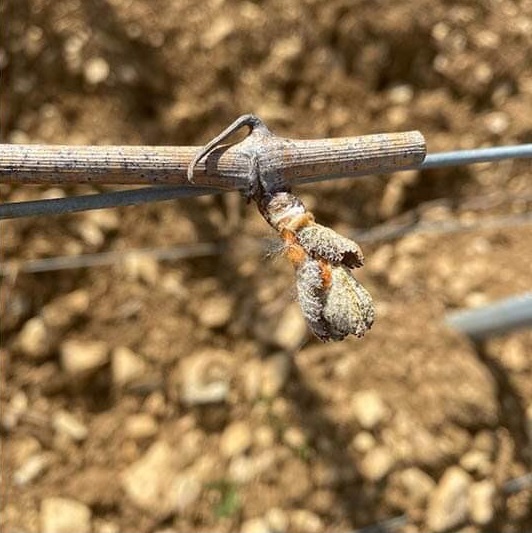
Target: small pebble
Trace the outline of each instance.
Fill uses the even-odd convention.
[[[21,330],[16,337],[14,347],[18,351],[27,357],[37,360],[44,359],[49,355],[53,348],[53,344],[52,335],[45,323],[42,317],[34,317],[27,321],[23,326]]]
[[[56,298],[46,305],[42,310],[41,314],[46,326],[56,329],[63,329],[68,327],[87,312],[90,304],[90,296],[88,291],[84,289],[80,289]]]
[[[112,352],[111,361],[111,372],[114,385],[120,388],[128,385],[134,382],[145,374],[147,366],[140,356],[125,346],[116,347]]]
[[[201,484],[195,476],[182,472],[179,460],[179,452],[172,449],[165,441],[158,441],[152,445],[144,455],[124,472],[122,482],[126,494],[137,507],[161,519],[165,518],[177,512],[181,512],[194,504],[201,494]]]
[[[109,355],[109,350],[107,344],[102,341],[89,341],[67,340],[62,343],[60,348],[60,352],[62,368],[69,374],[74,377],[80,377],[94,372],[107,363]]]
[[[466,471],[473,474],[477,474],[481,476],[488,476],[492,471],[492,464],[488,454],[479,450],[471,450],[463,455],[460,460],[460,466]]]
[[[131,415],[126,419],[125,426],[126,435],[135,440],[139,440],[148,439],[156,435],[158,430],[158,425],[155,419],[151,415],[141,413],[139,414]]]
[[[378,247],[375,252],[373,252],[367,260],[366,266],[372,274],[377,275],[384,275],[388,270],[393,259],[394,253],[394,247],[390,244],[385,244]]]
[[[503,365],[510,370],[518,373],[527,371],[528,369],[532,367],[532,360],[528,351],[522,339],[518,337],[511,337],[503,344],[501,356]]]
[[[292,351],[298,349],[302,344],[307,334],[307,325],[298,305],[294,303],[287,307],[281,316],[277,326],[272,336],[271,341],[286,351]]]
[[[351,406],[354,417],[363,428],[369,430],[373,429],[381,423],[386,418],[388,411],[386,406],[377,392],[373,390],[357,392],[352,399]]]
[[[230,354],[222,350],[212,351],[200,352],[185,359],[179,367],[182,383],[181,398],[183,402],[189,405],[201,405],[219,403],[225,401],[230,389],[230,380],[232,376]]]
[[[120,533],[120,527],[116,523],[108,521],[98,520],[100,521],[95,522],[93,529],[94,533]]]
[[[215,18],[214,22],[208,26],[202,36],[202,43],[207,49],[211,50],[217,47],[229,36],[235,31],[236,27],[235,20],[230,16],[220,16]]]
[[[59,433],[66,435],[73,440],[79,442],[85,440],[88,435],[88,430],[86,426],[72,415],[66,411],[60,410],[53,414],[52,419],[52,427]]]
[[[244,422],[234,422],[225,429],[221,437],[220,444],[220,450],[223,455],[227,457],[233,457],[241,454],[248,450],[252,443],[252,434],[248,423]]]
[[[13,438],[12,441],[13,448],[12,455],[14,462],[17,466],[21,466],[34,455],[38,455],[42,450],[42,446],[38,439],[32,436],[27,435],[17,438]]]
[[[197,478],[188,474],[180,474],[173,478],[166,496],[169,502],[173,502],[176,512],[182,512],[191,507],[198,499],[201,493],[201,485]]]
[[[42,454],[35,455],[31,457],[19,468],[13,473],[13,481],[15,485],[22,486],[29,484],[43,474],[49,466],[51,461],[51,457],[49,454],[41,453]]]
[[[190,384],[184,388],[182,396],[183,402],[189,405],[201,405],[219,403],[225,400],[229,392],[229,383],[222,381],[201,385],[196,383]]]
[[[261,362],[257,359],[252,359],[243,365],[242,365],[240,374],[242,383],[243,383],[247,400],[254,402],[260,397],[262,384],[262,378],[263,370]]]
[[[289,520],[287,515],[285,511],[279,508],[272,508],[265,513],[265,518],[271,530],[277,533],[283,533],[288,530]]]
[[[145,254],[139,253],[131,253],[126,255],[123,261],[122,266],[128,279],[135,281],[140,281],[145,283],[146,285],[153,286],[157,284],[160,278],[159,273],[159,264],[156,259]]]
[[[434,480],[427,474],[418,468],[412,467],[400,472],[399,476],[400,483],[411,502],[415,505],[424,505],[428,497],[435,486]]]
[[[388,92],[388,97],[391,103],[395,105],[402,105],[410,103],[412,101],[414,94],[413,88],[409,85],[403,84],[401,85],[397,85],[391,88]]]
[[[291,529],[299,533],[320,533],[324,531],[324,525],[321,519],[315,514],[307,510],[302,509],[300,510],[295,510],[290,513],[290,521]]]
[[[254,433],[254,444],[259,448],[263,448],[267,449],[272,447],[275,443],[275,439],[276,439],[274,430],[269,426],[265,425],[257,428]]]
[[[263,363],[262,374],[262,386],[261,391],[263,396],[268,397],[275,397],[282,391],[288,379],[291,368],[291,358],[285,353],[281,352],[271,356]]]
[[[25,393],[21,391],[16,391],[4,412],[1,413],[1,421],[2,427],[8,431],[12,431],[17,425],[21,417],[28,409],[28,399]]]
[[[102,83],[108,79],[110,72],[110,68],[109,64],[105,59],[100,57],[96,57],[88,60],[84,65],[83,71],[85,79],[89,84],[93,85],[97,85]]]
[[[437,486],[430,496],[427,511],[427,528],[435,532],[441,532],[457,527],[466,521],[468,517],[468,493],[472,481],[469,475],[459,467],[454,466],[447,469],[440,480]]]
[[[69,499],[56,497],[51,497],[43,500],[41,504],[40,516],[41,520],[42,533],[90,533],[91,529],[91,510],[85,505],[77,501]]]
[[[243,484],[248,483],[255,479],[263,473],[273,467],[276,460],[275,453],[271,450],[266,450],[259,455],[252,457],[242,456],[242,455],[234,457],[231,461],[228,471],[230,479],[236,483],[240,483]]]
[[[494,484],[490,479],[473,484],[470,488],[469,493],[469,506],[471,519],[476,525],[484,526],[490,523],[494,519],[496,489]]]
[[[201,307],[197,314],[199,322],[205,327],[211,329],[221,328],[225,326],[230,322],[233,312],[234,302],[230,297],[223,295],[218,295],[205,299],[202,303]]]
[[[363,476],[374,482],[379,481],[385,477],[390,471],[394,465],[394,461],[393,457],[388,449],[382,446],[380,446],[369,451],[362,460],[360,464],[360,470]]]
[[[164,416],[167,410],[167,401],[165,396],[159,389],[158,391],[152,392],[146,399],[143,405],[143,409],[148,413],[155,417],[160,417]]]
[[[73,229],[77,234],[82,239],[84,243],[90,247],[96,248],[100,248],[104,244],[105,240],[105,236],[103,231],[94,223],[86,219],[79,220],[81,221],[76,221],[73,225]]]
[[[95,210],[93,211],[88,211],[84,213],[84,218],[91,221],[95,225],[104,232],[109,232],[117,230],[120,226],[121,220],[118,214],[115,210]]]
[[[500,135],[507,131],[511,123],[511,119],[506,113],[502,112],[492,112],[487,115],[484,120],[485,120],[486,129],[491,133],[495,135]]]
[[[254,518],[245,521],[242,525],[240,529],[241,533],[273,533],[269,526],[268,522],[262,518]]]
[[[353,448],[358,452],[364,454],[368,452],[376,446],[376,441],[372,434],[366,431],[359,431],[353,439],[352,444]]]
[[[298,449],[307,444],[307,440],[305,435],[303,431],[296,427],[289,427],[284,431],[283,436],[283,441],[290,447]]]

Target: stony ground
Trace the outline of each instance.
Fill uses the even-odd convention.
[[[368,261],[360,276],[377,303],[378,318],[367,338],[326,345],[309,336],[293,297],[293,272],[261,239],[272,235],[252,207],[233,194],[109,211],[2,222],[2,260],[20,262],[46,257],[218,242],[207,255],[163,262],[144,256],[124,254],[115,265],[32,274],[14,270],[1,281],[0,409],[1,473],[0,529],[7,532],[232,531],[346,531],[398,516],[402,531],[531,531],[531,486],[514,488],[507,482],[532,470],[532,333],[519,331],[478,346],[443,326],[446,312],[480,305],[530,289],[531,226],[489,226],[493,218],[531,212],[530,163],[514,162],[341,181],[305,187],[299,191],[319,220],[346,234],[388,224],[457,222],[473,225],[468,232],[411,234],[386,241],[375,238],[362,244]],[[243,112],[255,111],[279,134],[294,137],[319,137],[418,129],[427,137],[429,151],[532,141],[532,4],[528,1],[308,1],[73,0],[7,0],[0,4],[1,129],[3,142],[151,144],[201,144]],[[87,186],[45,189],[1,186],[3,202],[95,191]]]

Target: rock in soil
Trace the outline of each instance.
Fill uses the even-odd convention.
[[[470,488],[469,495],[469,507],[471,520],[475,523],[481,526],[485,526],[493,520],[494,516],[494,509],[496,490],[495,485],[490,479],[473,484]]]
[[[376,441],[372,434],[366,431],[361,431],[356,434],[352,441],[351,445],[357,452],[362,453],[366,453],[376,446]]]
[[[488,453],[478,450],[471,450],[462,456],[460,460],[460,466],[470,474],[476,474],[482,477],[488,476],[491,472],[493,467]]]
[[[283,532],[288,530],[289,519],[286,512],[279,508],[275,507],[267,511],[265,518],[270,528],[277,533]]]
[[[84,289],[80,289],[56,298],[46,305],[43,309],[41,314],[46,325],[51,328],[58,329],[64,329],[68,327],[86,313],[89,308],[90,300],[90,296],[88,291]]]
[[[256,518],[245,521],[242,525],[240,529],[241,533],[273,533],[268,524],[267,521],[261,518]]]
[[[111,358],[111,369],[113,382],[116,387],[124,387],[134,382],[139,378],[144,375],[147,366],[140,356],[125,346],[120,346],[113,350]]]
[[[271,339],[276,345],[285,350],[290,351],[297,349],[303,342],[307,334],[307,326],[300,309],[296,303],[289,305],[283,313],[275,330]]]
[[[256,456],[249,457],[245,456],[237,456],[232,459],[228,469],[228,474],[231,480],[237,483],[245,484],[260,476],[260,475],[274,466],[276,461],[276,453],[272,450],[266,450]]]
[[[57,432],[65,435],[75,441],[82,441],[86,439],[88,434],[88,430],[86,426],[71,414],[66,411],[60,410],[52,415],[52,426]]]
[[[43,500],[41,504],[41,524],[43,533],[90,533],[91,529],[91,510],[85,505],[77,501],[65,498],[51,497]]]
[[[197,314],[199,322],[206,328],[211,329],[221,328],[227,325],[232,317],[234,304],[232,299],[227,296],[216,296],[205,299],[202,303],[201,307]]]
[[[227,457],[233,457],[243,453],[252,445],[252,433],[248,423],[242,422],[235,422],[227,427],[222,435],[220,443],[220,452]]]
[[[13,480],[16,485],[21,486],[29,484],[43,474],[49,466],[51,461],[51,455],[46,453],[40,453],[29,458],[13,473]]]
[[[394,465],[394,459],[390,451],[386,447],[380,446],[369,451],[360,464],[360,471],[364,477],[371,481],[378,481],[385,477],[390,471]]]
[[[222,350],[206,350],[194,354],[184,360],[179,367],[180,380],[182,381],[181,400],[188,405],[202,405],[219,403],[225,401],[230,389],[230,380],[232,376],[232,367],[230,354]]]
[[[468,495],[472,480],[470,476],[459,467],[454,466],[447,469],[440,480],[436,488],[431,495],[429,501],[426,520],[428,529],[435,532],[440,532],[457,527],[466,521],[468,517]]]
[[[398,477],[399,483],[409,499],[415,505],[424,505],[431,492],[435,486],[435,482],[428,474],[417,468],[411,467],[399,473]]]
[[[124,473],[122,483],[127,495],[136,506],[158,518],[163,519],[175,513],[183,511],[193,505],[201,493],[201,485],[197,478],[190,474],[182,471],[179,467],[177,453],[165,441],[159,441],[151,446],[144,456],[128,468]]]
[[[357,392],[353,397],[351,403],[353,414],[358,423],[365,429],[371,430],[381,424],[386,417],[388,411],[386,406],[379,394],[373,390]]]
[[[262,381],[261,392],[263,396],[270,397],[274,397],[280,394],[286,383],[290,374],[291,364],[291,359],[287,353],[282,352],[272,355],[263,363],[262,372]]]
[[[293,511],[290,514],[290,518],[291,530],[302,533],[321,533],[324,529],[324,525],[319,516],[307,510],[302,509]]]
[[[66,373],[73,377],[83,377],[96,371],[108,362],[109,350],[107,343],[100,341],[89,341],[67,340],[62,343],[60,350],[61,360],[61,364]]]
[[[50,354],[54,347],[54,337],[52,333],[45,323],[42,317],[34,317],[26,322],[17,336],[14,341],[14,348],[23,355],[31,359],[38,360],[44,359]]]
[[[135,440],[147,439],[156,435],[158,430],[158,425],[155,419],[151,415],[143,413],[129,416],[126,420],[125,425],[126,435]]]

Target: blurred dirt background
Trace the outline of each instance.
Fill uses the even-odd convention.
[[[1,278],[1,489],[0,530],[7,532],[153,532],[194,531],[295,532],[348,531],[398,516],[398,531],[532,531],[532,489],[512,490],[507,481],[532,470],[532,333],[524,330],[477,346],[443,326],[444,314],[530,290],[532,254],[531,226],[487,227],[492,218],[531,212],[530,162],[514,162],[336,181],[299,189],[318,220],[345,234],[391,224],[457,221],[474,227],[456,234],[414,233],[385,241],[374,238],[362,244],[368,261],[359,276],[377,302],[378,318],[367,338],[326,345],[309,336],[294,299],[293,272],[261,239],[274,236],[253,208],[234,194],[65,216],[4,221],[0,227],[2,262],[165,246],[218,243],[207,256],[162,262],[142,255],[125,255],[115,265],[32,274],[12,269]],[[23,143],[200,145],[245,111],[259,114],[277,134],[305,138],[419,129],[427,138],[429,151],[532,142],[532,2],[528,0],[307,1],[154,0],[3,0],[0,4],[1,142]],[[47,189],[0,186],[2,202],[96,192],[88,186]]]

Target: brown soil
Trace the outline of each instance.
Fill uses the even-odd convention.
[[[19,260],[201,242],[224,242],[223,251],[208,257],[163,262],[141,259],[104,267],[2,277],[0,406],[2,448],[0,529],[7,532],[42,530],[41,502],[55,495],[76,500],[91,508],[93,531],[252,531],[251,519],[275,516],[289,530],[346,531],[405,513],[409,532],[427,531],[437,483],[453,464],[467,470],[472,485],[488,479],[495,488],[492,517],[486,525],[469,513],[464,520],[471,532],[532,530],[532,491],[509,494],[502,489],[509,479],[525,474],[532,467],[532,333],[519,331],[478,346],[443,326],[445,313],[530,290],[532,251],[531,227],[503,227],[450,234],[421,234],[363,245],[367,261],[359,276],[377,303],[378,318],[367,338],[323,345],[303,330],[293,303],[293,274],[285,260],[268,257],[258,239],[271,234],[253,207],[233,194],[100,212],[2,222],[2,259]],[[8,0],[0,5],[1,130],[3,142],[201,145],[242,113],[253,111],[277,133],[291,137],[320,137],[418,129],[426,135],[429,151],[532,142],[532,7],[530,1],[309,1],[69,0]],[[529,212],[531,203],[530,162],[514,162],[339,181],[301,188],[301,193],[318,220],[344,233],[398,220],[483,222],[488,217]],[[202,482],[194,503],[164,515],[138,505],[125,489],[124,472],[158,442],[166,442],[180,454],[193,441],[195,454],[185,468]],[[127,388],[119,387],[108,362],[82,375],[69,375],[60,355],[71,340],[104,342],[106,354],[119,347],[130,347],[144,364],[144,372]],[[251,430],[252,439],[243,456],[253,458],[268,452],[271,466],[245,482],[235,482],[221,435],[237,421]],[[204,372],[224,375],[231,385],[224,403],[190,407],[182,395],[193,361],[206,361]],[[375,424],[365,430],[351,399],[368,390],[376,392],[385,410]],[[287,382],[266,386],[259,376],[280,352],[290,354]],[[1,186],[3,201],[51,197],[60,191]],[[17,485],[14,475],[34,455],[46,457],[47,467],[31,481]],[[61,410],[70,412],[88,431],[77,440],[52,422]],[[46,335],[21,348],[21,339],[30,318],[48,316]],[[426,495],[405,486],[405,471],[414,467],[430,476]],[[148,414],[155,429],[140,438],[130,427],[139,413]],[[61,297],[78,290],[88,303],[75,313]],[[484,463],[471,466],[471,451],[484,453]],[[88,186],[68,188],[67,194],[95,191]]]

